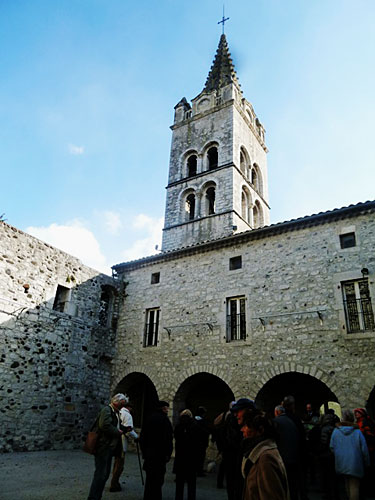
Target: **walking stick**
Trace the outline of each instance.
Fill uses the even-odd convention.
[[[139,467],[141,476],[142,486],[144,486],[144,482],[142,469],[140,456],[139,449],[139,445],[137,441],[136,443],[137,451]]]

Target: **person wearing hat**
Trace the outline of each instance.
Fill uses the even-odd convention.
[[[234,404],[231,409],[232,412],[236,417],[239,425],[242,426],[243,421],[243,417],[246,410],[255,410],[256,408],[254,401],[248,398],[239,398]]]
[[[168,415],[169,403],[165,401],[158,401],[156,409],[144,422],[140,435],[140,445],[144,461],[143,468],[146,472],[146,478],[144,490],[144,500],[162,500],[162,489],[166,468],[166,464],[170,459],[173,448],[173,430]]]

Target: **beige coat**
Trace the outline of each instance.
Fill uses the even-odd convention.
[[[261,442],[253,448],[248,457],[253,464],[245,480],[243,500],[290,500],[286,471],[281,457],[276,444],[273,440],[268,439]],[[244,471],[247,458],[243,458],[242,471]]]

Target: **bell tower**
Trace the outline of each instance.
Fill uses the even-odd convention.
[[[243,96],[229,51],[226,36],[222,34],[217,51],[204,88],[200,94],[192,100],[190,105],[184,97],[175,107],[175,113],[172,138],[162,249],[165,252],[232,235],[232,234],[258,228],[269,224],[268,184],[267,177],[266,146],[264,141],[265,131],[256,115],[252,106]]]

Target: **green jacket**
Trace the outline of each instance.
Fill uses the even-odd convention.
[[[118,445],[120,440],[121,434],[117,427],[118,421],[115,411],[109,405],[102,408],[97,418],[96,429],[99,435],[97,443],[96,454],[100,454],[110,450],[114,453]]]

